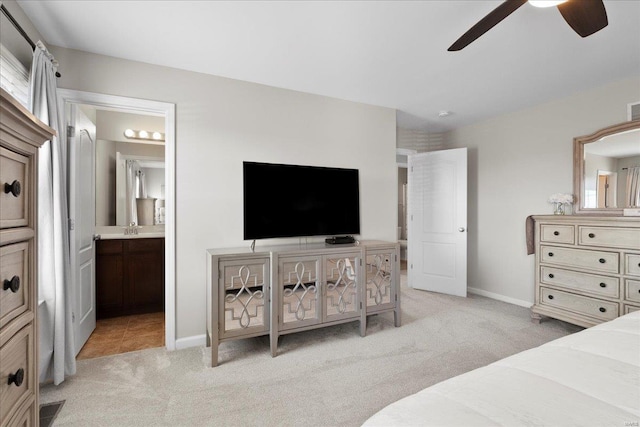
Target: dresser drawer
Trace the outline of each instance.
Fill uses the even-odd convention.
[[[33,324],[29,324],[14,335],[0,350],[0,383],[0,415],[0,419],[5,420],[12,417],[25,402],[35,397],[35,358]]]
[[[557,247],[543,245],[540,252],[541,262],[548,264],[552,264],[580,268],[586,268],[600,272],[614,273],[618,273],[619,269],[619,255],[618,253]]]
[[[633,249],[640,250],[640,229],[636,228],[601,227],[583,226],[579,226],[579,244],[585,246],[611,247]]]
[[[541,305],[544,305],[570,311],[577,313],[604,320],[611,320],[619,316],[619,304],[614,302],[606,301],[552,289],[544,287],[540,287],[541,296],[540,294]]]
[[[640,281],[637,280],[625,279],[625,300],[632,302],[639,303],[640,305]]]
[[[2,287],[0,289],[0,328],[4,327],[13,319],[31,308],[30,280],[29,273],[30,259],[29,242],[18,243],[0,247],[0,283]]]
[[[560,225],[546,225],[542,224],[541,227],[541,233],[540,240],[543,242],[561,243],[570,244],[574,244],[575,239],[574,234],[575,229],[574,226]]]
[[[35,395],[34,398],[27,400],[20,408],[17,412],[15,417],[10,421],[9,420],[8,426],[13,427],[36,427],[36,417],[39,412],[36,408]]]
[[[7,149],[0,146],[0,229],[25,226],[29,224],[29,207],[30,202],[29,193],[30,159]]]
[[[639,311],[640,311],[640,307],[636,306],[626,305],[625,303],[622,315],[627,314],[628,314],[632,312]]]
[[[542,266],[540,274],[540,280],[542,283],[560,286],[582,292],[587,292],[598,295],[615,298],[619,298],[619,279],[617,278],[603,276],[556,268],[552,267]]]
[[[625,254],[625,269],[624,273],[628,275],[640,276],[640,255],[636,254]]]

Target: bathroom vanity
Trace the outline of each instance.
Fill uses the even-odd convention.
[[[103,239],[96,241],[96,315],[98,319],[103,318],[163,311],[164,307],[165,284],[164,273],[164,237],[150,237],[129,238]]]

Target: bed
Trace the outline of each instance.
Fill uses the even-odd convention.
[[[365,426],[575,426],[640,426],[640,311],[638,311],[523,352],[432,386],[389,405],[367,420]]]

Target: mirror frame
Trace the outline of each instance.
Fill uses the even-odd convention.
[[[584,145],[595,142],[604,137],[619,133],[637,129],[640,129],[640,120],[633,120],[610,126],[599,130],[591,134],[574,138],[573,148],[574,154],[574,163],[573,167],[574,171],[574,214],[612,216],[623,216],[623,208],[586,208],[582,207],[584,188]]]

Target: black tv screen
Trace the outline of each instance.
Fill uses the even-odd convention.
[[[249,240],[280,237],[331,236],[360,234],[359,185],[358,169],[348,169],[250,162],[243,162],[244,214],[244,239]]]

